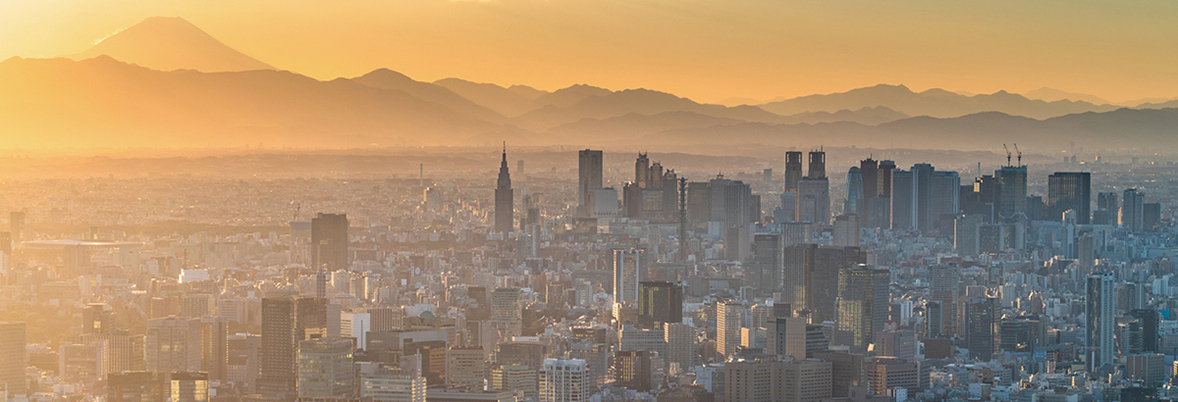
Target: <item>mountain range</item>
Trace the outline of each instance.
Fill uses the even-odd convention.
[[[851,145],[881,147],[994,149],[997,143],[1014,142],[1047,150],[1062,150],[1061,141],[1082,140],[1093,146],[1134,149],[1178,143],[1178,99],[1143,100],[1140,104],[1115,105],[1094,96],[1043,88],[1023,95],[1001,91],[990,94],[963,94],[934,88],[917,93],[902,85],[880,85],[837,93],[805,96],[752,105],[734,101],[725,105],[701,103],[669,93],[643,88],[616,90],[581,84],[549,92],[520,84],[509,87],[450,78],[425,83],[384,67],[356,77],[323,81],[275,68],[232,49],[183,19],[156,17],[121,31],[80,54],[56,59],[11,58],[0,63],[0,132],[24,148],[121,146],[184,147],[265,143],[313,147],[347,147],[375,145],[460,145],[505,140],[518,144],[597,144],[617,146],[680,144],[700,147],[757,144],[778,146]]]

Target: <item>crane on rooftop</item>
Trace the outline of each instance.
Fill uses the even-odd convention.
[[[1007,165],[1009,166],[1010,164],[1012,155],[1009,149],[1006,145],[1007,144],[1003,144],[1003,147],[1006,153],[1007,159]]]

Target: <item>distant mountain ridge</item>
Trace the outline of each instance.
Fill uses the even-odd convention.
[[[151,17],[102,40],[86,51],[68,57],[77,61],[106,55],[121,61],[157,70],[166,71],[189,69],[205,72],[221,72],[263,70],[274,70],[275,68],[231,48],[182,18]]]

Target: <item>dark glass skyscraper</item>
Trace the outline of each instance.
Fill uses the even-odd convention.
[[[683,296],[683,289],[679,284],[665,281],[644,281],[640,283],[638,306],[638,324],[644,328],[662,328],[665,324],[682,322]]]
[[[798,183],[803,176],[802,156],[802,152],[796,151],[790,151],[786,153],[785,180],[785,187],[784,191],[791,191],[796,193],[798,188]]]
[[[603,187],[603,153],[599,150],[594,150],[587,149],[579,151],[578,200],[578,208],[579,216],[584,217],[593,217],[594,213],[594,192]]]
[[[507,233],[513,231],[513,192],[506,156],[506,152],[504,148],[495,191],[495,201],[494,232]]]
[[[1089,172],[1056,172],[1048,177],[1048,192],[1047,209],[1048,219],[1057,221],[1061,220],[1064,213],[1069,210],[1075,210],[1077,224],[1090,224],[1091,210],[1091,178]]]
[[[328,214],[320,213],[311,221],[311,252],[313,267],[317,269],[322,268],[332,271],[349,268],[348,244],[348,232],[349,224],[345,214]]]

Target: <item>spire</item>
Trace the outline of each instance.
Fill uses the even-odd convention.
[[[506,163],[506,144],[504,140],[503,144],[502,159],[503,163]]]

